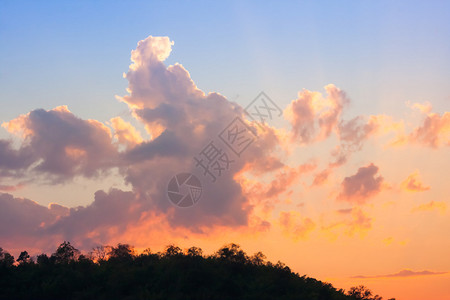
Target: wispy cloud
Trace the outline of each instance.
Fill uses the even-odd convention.
[[[426,270],[422,271],[415,271],[407,269],[405,269],[396,273],[390,274],[381,275],[367,276],[360,275],[356,276],[352,276],[351,278],[359,278],[363,279],[378,278],[386,278],[405,277],[424,276],[439,275],[443,274],[447,274],[449,272],[435,272]]]
[[[413,212],[429,211],[436,210],[440,211],[443,213],[444,213],[447,207],[447,205],[445,202],[439,201],[430,201],[430,202],[423,204],[420,205],[413,208],[412,211]]]

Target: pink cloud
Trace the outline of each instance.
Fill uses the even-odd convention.
[[[21,133],[24,138],[21,148],[15,151],[8,148],[6,155],[20,157],[26,157],[21,164],[16,165],[26,169],[36,162],[32,170],[40,174],[49,176],[53,181],[64,181],[78,175],[89,177],[97,176],[100,172],[108,170],[116,164],[117,149],[112,143],[111,131],[103,124],[94,120],[83,120],[73,115],[64,105],[48,111],[41,109],[35,110],[19,117],[3,125],[12,133]]]
[[[445,146],[450,146],[450,112],[438,113],[431,113],[432,107],[430,103],[420,104],[421,103],[408,104],[408,106],[419,111],[423,118],[422,124],[416,127],[408,134],[404,132],[399,132],[393,145],[398,146],[409,144],[416,144],[426,146],[432,148],[437,148]]]
[[[315,175],[313,181],[312,186],[319,186],[325,184],[331,172],[331,168],[328,169],[326,169],[316,174]]]
[[[328,95],[325,99],[321,93],[304,90],[298,94],[298,98],[292,102],[284,111],[284,115],[291,122],[293,138],[305,144],[326,139],[336,127],[339,121],[344,105],[348,103],[345,93],[332,84],[330,84],[324,87]]]
[[[337,198],[339,200],[341,200],[363,204],[370,198],[374,196],[380,192],[382,188],[383,178],[379,175],[377,175],[379,168],[372,163],[369,165],[358,169],[357,173],[351,176],[345,178],[341,184],[341,191]]]
[[[24,184],[19,184],[15,185],[0,185],[0,192],[13,192],[18,190],[22,188],[23,188]]]
[[[427,114],[424,121],[422,125],[418,127],[410,134],[408,138],[412,143],[417,143],[434,148],[442,146],[450,146],[450,112],[446,112],[441,115],[436,113],[431,113]]]
[[[0,193],[0,239],[4,247],[24,247],[31,244],[37,243],[42,237],[49,238],[46,232],[45,228],[56,222],[58,218],[58,213],[31,200],[22,198],[16,198],[9,194]]]

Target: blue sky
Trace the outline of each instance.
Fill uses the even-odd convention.
[[[432,100],[436,110],[448,108],[450,93],[448,82],[450,71],[450,22],[447,15],[450,5],[444,1],[392,3],[388,1],[366,2],[292,2],[282,5],[272,0],[264,3],[247,1],[242,2],[120,1],[110,2],[60,1],[2,1],[0,12],[0,100],[10,105],[10,109],[0,112],[0,120],[6,121],[24,112],[40,107],[49,108],[66,103],[73,112],[84,117],[106,120],[127,110],[126,106],[117,102],[113,95],[124,95],[127,82],[122,76],[129,64],[130,51],[136,47],[136,42],[150,35],[166,35],[176,42],[167,64],[179,62],[185,66],[198,86],[206,92],[216,91],[243,104],[252,99],[260,90],[264,90],[281,105],[287,104],[301,89],[320,90],[328,83],[333,83],[345,90],[353,100],[353,109],[361,112],[383,110],[399,113],[407,100],[418,101]]]

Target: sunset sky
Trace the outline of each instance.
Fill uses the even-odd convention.
[[[73,1],[1,1],[0,14],[0,246],[15,255],[26,249],[33,255],[52,251],[65,239],[87,253],[93,246],[128,243],[140,250],[150,247],[155,252],[172,243],[184,248],[200,246],[208,255],[230,241],[238,244],[250,254],[261,250],[269,260],[285,262],[293,270],[346,289],[362,283],[387,299],[394,296],[397,300],[450,300],[450,2],[440,1],[333,1],[309,2],[244,1],[216,2]],[[172,176],[185,172],[196,175],[204,188],[199,202],[190,208],[180,208],[169,202],[166,189]],[[233,161],[214,183],[193,160],[212,140]],[[239,155],[232,152],[219,135],[237,117],[250,129],[253,142]],[[281,114],[260,125],[243,111],[263,91],[280,109]]]

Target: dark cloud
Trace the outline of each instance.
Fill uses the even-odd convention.
[[[16,198],[9,194],[0,193],[0,238],[3,247],[23,247],[37,243],[38,243],[44,236],[47,242],[50,237],[44,229],[58,220],[59,216],[59,212],[40,205],[32,200],[21,198]]]
[[[28,145],[24,145],[18,149],[14,149],[11,141],[5,140],[0,140],[0,171],[5,175],[11,175],[15,172],[20,170],[27,169],[36,159],[35,153],[32,148]]]

